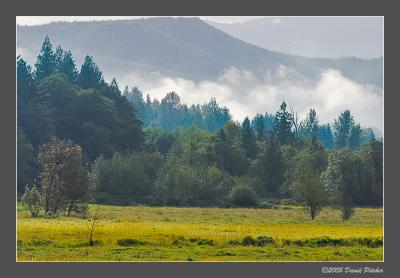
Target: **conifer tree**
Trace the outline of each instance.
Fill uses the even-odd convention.
[[[104,83],[104,81],[101,70],[98,67],[91,56],[87,55],[83,64],[81,68],[81,70],[78,77],[78,85],[84,88],[90,88],[99,89]]]
[[[273,130],[274,134],[278,140],[282,145],[290,143],[293,141],[293,134],[291,129],[292,127],[293,120],[292,116],[286,109],[286,103],[283,101],[280,107],[280,110],[276,112]]]
[[[56,66],[55,55],[52,48],[52,45],[48,36],[46,36],[41,49],[40,53],[37,58],[37,60],[35,64],[35,80],[40,81],[44,78],[56,72]]]
[[[59,67],[59,72],[64,73],[69,79],[72,83],[75,83],[77,80],[78,76],[78,72],[76,68],[75,62],[73,57],[71,51],[65,51],[63,55],[62,61]]]
[[[246,152],[247,157],[252,158],[254,158],[257,153],[257,147],[255,137],[252,130],[251,129],[250,124],[250,120],[246,117],[243,122],[241,131],[242,147]]]

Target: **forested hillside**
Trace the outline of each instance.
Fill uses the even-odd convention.
[[[215,80],[225,70],[230,67],[253,72],[256,76],[263,78],[268,71],[274,71],[281,65],[293,69],[305,77],[313,80],[318,79],[322,70],[327,69],[336,69],[349,79],[362,84],[371,84],[383,88],[382,57],[368,60],[352,57],[348,58],[332,59],[311,58],[286,54],[258,47],[235,38],[219,30],[197,18],[151,18],[147,19],[112,21],[78,22],[69,23],[61,22],[35,26],[17,26],[18,35],[17,40],[19,51],[30,60],[33,60],[40,47],[41,40],[48,34],[55,43],[73,51],[78,61],[83,61],[87,53],[93,55],[107,77],[128,75],[137,70],[148,73],[157,72],[164,76],[180,77],[195,81],[206,80]]]
[[[70,140],[82,148],[84,166],[90,173],[90,180],[94,186],[95,202],[106,203],[193,206],[269,206],[271,201],[282,200],[304,204],[310,208],[312,217],[325,205],[340,206],[350,210],[355,206],[381,206],[383,201],[383,143],[376,140],[372,130],[362,128],[347,109],[335,118],[332,125],[320,125],[316,111],[311,107],[307,118],[299,119],[294,111],[289,111],[284,101],[277,111],[268,111],[251,119],[247,118],[241,123],[232,121],[228,107],[220,107],[215,99],[189,107],[181,102],[177,94],[169,91],[161,101],[147,97],[137,88],[126,88],[122,93],[115,78],[108,85],[93,57],[87,55],[79,71],[72,54],[58,46],[55,50],[47,36],[33,68],[22,59],[17,60],[17,126],[18,192],[23,193],[25,185],[41,187],[43,183],[43,164],[38,157],[50,149],[42,144],[58,144],[59,140]]]

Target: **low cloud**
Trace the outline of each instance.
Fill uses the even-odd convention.
[[[19,55],[21,57],[26,61],[31,64],[33,64],[36,58],[36,56],[34,56],[30,50],[26,48],[18,47],[16,52],[17,56]]]
[[[318,114],[321,123],[332,123],[343,110],[349,109],[357,121],[364,127],[372,127],[383,130],[383,91],[375,86],[359,84],[345,77],[338,70],[328,69],[322,71],[317,81],[307,79],[295,70],[282,65],[273,71],[266,71],[264,75],[260,77],[247,70],[241,70],[232,67],[227,69],[214,81],[205,80],[198,82],[178,77],[163,76],[158,73],[133,73],[116,78],[122,86],[128,85],[129,87],[136,86],[144,93],[160,100],[169,92],[174,91],[181,97],[181,101],[187,105],[207,103],[211,97],[215,97],[220,105],[228,107],[233,115],[234,120],[242,121],[246,116],[252,117],[257,113],[275,113],[283,100],[298,113],[299,119],[304,119],[310,108],[315,108]]]

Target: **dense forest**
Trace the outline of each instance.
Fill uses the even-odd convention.
[[[37,187],[38,191],[47,192],[49,184],[79,166],[87,171],[94,202],[114,204],[136,204],[190,206],[252,206],[265,207],[279,201],[302,203],[309,207],[313,219],[321,206],[332,205],[350,209],[355,206],[381,206],[383,202],[383,142],[376,140],[372,129],[360,127],[349,110],[343,111],[332,124],[320,124],[315,109],[311,109],[305,119],[299,119],[294,110],[290,112],[284,100],[276,112],[256,115],[253,119],[246,118],[240,123],[233,121],[228,107],[220,107],[214,98],[207,103],[189,106],[181,103],[178,94],[170,91],[161,101],[145,96],[137,87],[121,91],[115,78],[108,84],[104,79],[101,71],[91,56],[87,56],[79,71],[71,53],[58,46],[55,50],[47,36],[33,68],[20,57],[17,62],[17,188],[20,195],[26,189]],[[60,192],[69,196],[78,191],[77,185],[65,182]],[[74,157],[77,162],[59,167],[63,162],[62,157]],[[62,170],[57,178],[47,165]],[[62,148],[71,151],[63,156]],[[87,178],[81,178],[83,185]]]

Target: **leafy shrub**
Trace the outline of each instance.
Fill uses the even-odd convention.
[[[268,236],[258,236],[256,240],[256,244],[254,245],[259,246],[264,246],[268,244],[273,244],[274,242],[273,238]]]
[[[214,241],[212,240],[201,238],[200,238],[194,237],[196,238],[191,238],[190,237],[189,242],[193,243],[197,243],[197,245],[212,245],[210,246],[214,245]]]
[[[234,186],[231,191],[231,197],[234,204],[241,207],[253,207],[257,205],[256,193],[255,192],[253,188],[248,185],[243,179],[237,179]]]
[[[106,192],[112,195],[121,196],[125,196],[125,202],[130,196],[134,196],[134,200],[140,201],[143,197],[148,197],[152,190],[152,188],[158,172],[163,162],[163,157],[158,153],[142,153],[138,152],[124,153],[120,153],[116,152],[110,159],[100,156],[96,159],[92,169],[92,175],[96,188],[97,192]],[[129,204],[133,204],[132,200],[129,200]]]
[[[145,243],[145,242],[134,239],[129,239],[129,238],[127,239],[121,239],[117,240],[117,244],[121,246],[127,246],[144,245]]]
[[[245,246],[260,246],[260,247],[264,246],[268,244],[272,244],[275,242],[272,237],[266,236],[259,236],[255,239],[251,236],[245,236],[241,242],[242,245]]]
[[[374,248],[378,247],[383,246],[383,238],[357,238],[353,240],[361,245],[362,245]]]
[[[315,238],[306,239],[298,240],[292,240],[284,239],[283,242],[284,245],[308,246],[313,247],[318,246],[316,247],[331,246],[352,246],[359,245],[371,247],[373,248],[383,246],[383,238],[341,238],[319,237]]]
[[[317,238],[312,238],[307,241],[307,243],[311,245],[322,246],[329,246],[327,245],[333,246],[337,246],[344,245],[344,240],[342,239],[337,239],[326,237],[319,237]]]
[[[181,161],[177,161],[174,159],[170,159],[161,170],[157,179],[155,188],[156,198],[159,198],[162,203],[168,205],[177,205],[182,206],[187,205],[191,206],[195,205],[200,206],[224,205],[226,196],[227,196],[232,186],[233,180],[230,176],[214,166],[207,167],[196,165],[197,166],[191,165]]]
[[[27,185],[25,188],[25,192],[21,199],[21,201],[23,205],[26,209],[30,211],[32,217],[37,217],[39,214],[41,207],[41,197],[39,192],[36,186],[34,186],[30,189]]]
[[[284,245],[308,246],[316,246],[320,247],[325,246],[340,246],[344,245],[344,240],[342,239],[334,239],[327,237],[317,237],[315,238],[306,239],[294,240],[290,240],[284,239],[283,242]]]
[[[213,240],[205,239],[201,239],[201,238],[197,240],[197,245],[208,245],[212,246],[214,245],[214,241]]]
[[[252,236],[245,236],[242,241],[243,242],[241,242],[243,246],[255,245],[256,241],[255,240]]]

